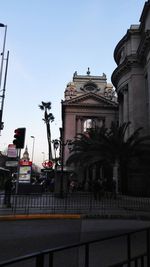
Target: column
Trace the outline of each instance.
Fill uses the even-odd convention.
[[[128,122],[129,120],[129,108],[128,104],[129,106],[128,99],[128,86],[126,85],[123,89],[123,120],[124,122]]]

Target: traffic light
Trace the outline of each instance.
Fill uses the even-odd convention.
[[[14,138],[13,143],[16,147],[17,148],[24,148],[25,135],[26,129],[27,128],[19,128],[15,129],[14,133],[16,134],[14,136],[15,140]]]

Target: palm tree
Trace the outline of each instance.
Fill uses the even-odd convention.
[[[127,175],[127,169],[131,161],[131,159],[139,159],[140,161],[141,155],[149,158],[150,156],[150,135],[144,136],[141,134],[142,128],[140,127],[133,132],[128,138],[127,135],[127,131],[129,127],[130,123],[131,122],[127,122],[120,125],[120,126],[116,123],[112,123],[111,127],[107,134],[107,148],[108,154],[113,165],[113,179],[115,180],[116,184],[116,190],[118,194],[119,171],[120,169],[120,187],[122,187],[122,192],[125,188],[123,182],[127,181],[127,176],[123,181],[123,176]]]
[[[48,113],[48,109],[49,111],[51,108],[51,102],[42,102],[44,101],[40,102],[43,104],[39,105],[39,107],[43,112],[44,110],[44,117],[43,119],[46,124],[47,136],[48,144],[49,160],[52,160],[52,156],[51,141],[51,134],[50,123],[54,121],[54,117],[52,113]]]
[[[102,161],[108,162],[108,164],[112,164],[113,170],[113,179],[116,184],[116,191],[118,194],[119,169],[120,171],[120,182],[122,182],[122,169],[126,170],[131,158],[136,158],[140,159],[141,157],[150,158],[150,136],[142,136],[141,133],[142,128],[139,128],[132,133],[129,137],[126,137],[127,130],[130,124],[130,122],[124,123],[121,126],[116,123],[112,123],[111,127],[112,128],[108,129],[103,126],[100,128],[96,127],[88,130],[88,134],[78,134],[73,143],[72,152],[68,160],[68,165],[72,162],[77,162],[81,166],[87,166],[95,162]]]

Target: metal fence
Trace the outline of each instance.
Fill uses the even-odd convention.
[[[150,198],[136,197],[126,196],[122,195],[118,195],[115,197],[108,193],[100,198],[96,199],[92,193],[86,192],[76,192],[63,195],[63,199],[53,193],[39,194],[25,194],[17,195],[19,194],[14,194],[10,196],[10,205],[4,204],[4,194],[0,194],[0,214],[6,213],[13,214],[25,214],[42,213],[52,214],[63,213],[61,214],[69,213],[74,214],[97,215],[107,215],[107,216],[124,214],[124,216],[136,216],[139,214],[144,216],[150,214]]]
[[[66,246],[62,246],[57,248],[44,250],[37,253],[33,253],[28,255],[3,262],[0,263],[0,267],[3,266],[10,266],[21,267],[19,266],[34,267],[58,267],[62,266],[69,267],[150,267],[150,228],[147,228],[127,233],[92,241],[78,243]],[[112,258],[107,250],[111,242],[112,246],[111,249],[116,256]],[[103,254],[101,243],[105,244],[106,251],[106,255]],[[122,249],[123,250],[118,250],[118,247],[116,245],[116,241]],[[72,254],[70,254],[69,250],[72,250]],[[97,255],[95,252],[97,248]],[[93,250],[94,251],[94,258],[93,255]],[[69,256],[71,256],[71,262]],[[141,241],[141,236],[142,238],[142,244]]]

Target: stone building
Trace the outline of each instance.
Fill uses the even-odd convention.
[[[131,133],[139,127],[143,126],[143,133],[150,133],[150,1],[146,1],[140,19],[140,23],[137,25],[131,25],[124,37],[120,40],[116,47],[114,51],[114,58],[117,64],[117,67],[114,71],[112,75],[112,82],[116,89],[118,95],[119,109],[119,119],[120,123],[129,121],[131,122],[131,126],[129,130],[129,134]]]
[[[112,121],[118,120],[118,106],[116,94],[112,84],[107,83],[107,79],[105,73],[101,76],[94,76],[90,74],[89,67],[86,75],[78,75],[77,72],[74,73],[72,81],[68,83],[65,92],[65,99],[62,103],[62,113],[63,131],[64,129],[63,135],[64,143],[67,140],[71,140],[79,133],[86,132],[87,128],[95,126],[100,126],[104,123],[106,127],[110,127]],[[69,153],[67,146],[66,145],[64,156],[64,163],[68,157]]]
[[[65,98],[62,102],[62,136],[65,145],[68,139],[69,140],[73,140],[75,136],[79,133],[83,133],[87,131],[87,129],[96,126],[100,126],[104,124],[106,127],[110,127],[112,121],[118,120],[118,106],[116,94],[112,84],[107,83],[107,79],[104,73],[100,76],[91,75],[89,67],[86,75],[78,75],[77,72],[74,73],[72,81],[67,84],[65,91]],[[64,152],[63,156],[64,162],[64,169],[65,167],[66,161],[69,155],[69,148],[66,144],[63,148],[64,148]]]
[[[131,25],[127,31],[125,35],[119,42],[116,46],[114,53],[114,58],[117,64],[117,67],[114,71],[112,75],[112,82],[116,89],[118,95],[119,111],[119,123],[131,121],[131,125],[127,134],[129,135],[138,128],[143,126],[143,134],[150,134],[150,0],[145,2],[138,25]],[[128,192],[136,193],[139,195],[140,193],[148,195],[150,194],[150,169],[148,165],[143,161],[141,165],[137,166],[133,164],[128,172],[127,182],[128,186]]]

